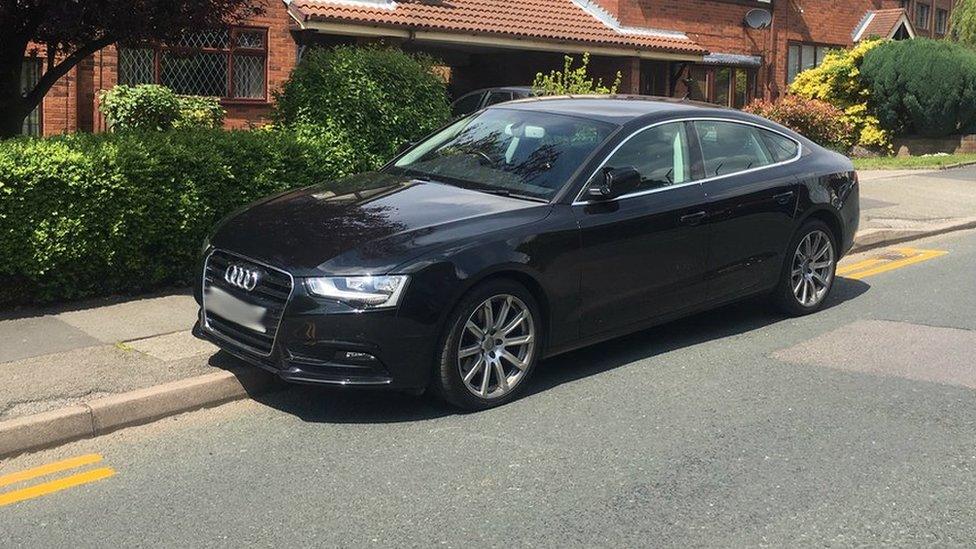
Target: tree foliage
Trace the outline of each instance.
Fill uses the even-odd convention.
[[[976,130],[976,52],[958,43],[918,38],[913,40],[888,42],[870,51],[865,57],[862,67],[862,78],[871,93],[871,104],[883,126],[899,133],[935,137]]]
[[[340,46],[332,49],[312,49],[305,52],[301,61],[276,97],[275,122],[288,128],[301,124],[322,126],[333,132],[345,133],[351,142],[355,142],[372,163],[379,164],[394,156],[403,144],[420,138],[444,124],[451,117],[445,82],[435,71],[436,61],[427,55],[408,54],[396,48]]]
[[[972,47],[976,47],[976,0],[957,0],[952,10],[952,14],[950,20],[950,34],[956,40]]]
[[[175,41],[185,33],[220,27],[263,11],[266,0],[1,0],[0,5],[0,127],[0,138],[15,135],[19,130],[23,120],[40,102],[54,84],[80,62],[93,53],[111,44],[136,45],[159,41]],[[21,71],[24,60],[31,57],[42,57],[46,66],[36,86],[25,93],[21,91]]]
[[[849,49],[831,50],[819,66],[802,72],[796,78],[789,88],[790,93],[809,99],[813,99],[827,102],[842,111],[844,121],[851,126],[852,136],[851,145],[859,145],[868,149],[891,153],[891,134],[882,127],[878,118],[873,114],[869,104],[871,92],[861,78],[861,68],[865,55],[872,50],[882,44],[885,40],[866,40]]]
[[[606,87],[601,79],[595,79],[588,74],[589,60],[589,53],[584,53],[580,66],[574,69],[575,58],[565,55],[563,71],[551,71],[548,75],[541,73],[537,73],[532,87],[537,95],[563,95],[616,94],[622,80],[621,72],[617,72],[613,84]]]

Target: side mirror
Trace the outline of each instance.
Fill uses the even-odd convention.
[[[609,168],[603,168],[603,182],[598,185],[594,185],[589,188],[587,192],[588,197],[592,200],[611,200],[630,193],[638,189],[642,181],[640,173],[633,167]]]

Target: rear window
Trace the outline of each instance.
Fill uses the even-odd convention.
[[[704,163],[705,177],[709,178],[728,175],[785,161],[795,157],[798,151],[798,145],[790,139],[770,131],[749,125],[727,121],[696,121],[695,127],[698,134]]]

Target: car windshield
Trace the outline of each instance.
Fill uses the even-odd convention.
[[[414,148],[394,163],[391,170],[417,177],[422,177],[460,186],[544,200],[550,199],[563,187],[585,159],[610,135],[616,126],[602,122],[569,116],[502,108],[494,108],[458,121]]]

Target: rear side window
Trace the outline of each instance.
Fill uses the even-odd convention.
[[[477,92],[466,95],[457,100],[452,106],[452,115],[456,117],[466,115],[478,110],[482,98],[485,93],[482,91]]]
[[[793,140],[778,134],[764,130],[759,130],[769,151],[773,156],[776,162],[783,162],[792,159],[797,156],[799,149],[798,144]]]
[[[513,99],[511,92],[498,92],[496,91],[489,94],[484,106],[488,106],[510,101]]]
[[[621,146],[605,163],[605,167],[616,168],[633,167],[641,174],[642,184],[637,192],[655,189],[688,182],[690,178],[688,143],[684,123],[678,122],[651,127],[636,134]]]
[[[695,126],[700,142],[706,178],[724,176],[781,162],[796,156],[797,146],[795,142],[777,134],[750,125],[721,121],[696,121]]]

